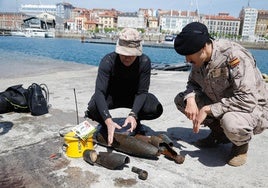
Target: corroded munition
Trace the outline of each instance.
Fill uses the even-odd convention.
[[[112,170],[116,169],[120,169],[121,168],[126,164],[130,162],[130,160],[128,156],[117,153],[105,152],[99,152],[99,154],[97,158],[96,163],[107,168]]]
[[[130,160],[128,156],[117,153],[105,152],[99,152],[99,154],[94,150],[85,150],[83,154],[83,159],[90,164],[93,165],[96,163],[106,168],[113,170],[123,168],[124,165],[130,162]]]
[[[135,156],[146,158],[156,158],[161,154],[165,155],[165,157],[174,160],[176,163],[181,164],[184,162],[185,158],[184,156],[177,154],[177,152],[172,148],[173,144],[172,140],[166,135],[162,134],[158,136],[147,136],[136,134],[138,135],[132,136],[115,132],[114,135],[114,142],[112,143],[112,147],[116,150],[130,155]],[[96,139],[98,143],[107,147],[108,146],[107,141],[107,134],[101,132],[97,132],[96,137]]]
[[[132,167],[131,171],[138,174],[138,178],[142,180],[146,180],[148,176],[148,172],[139,168],[135,167]]]
[[[114,140],[112,144],[112,147],[116,150],[129,154],[133,156],[141,157],[146,158],[158,158],[156,157],[160,155],[158,148],[149,143],[136,138],[134,136],[130,136],[125,134],[117,133],[115,131],[114,136]],[[103,133],[99,132],[96,135],[96,139],[99,144],[106,146],[108,145],[106,140],[107,136],[105,137]]]
[[[172,148],[173,144],[172,140],[166,135],[165,134],[161,134],[157,136],[152,136],[148,137],[143,135],[135,135],[136,138],[143,141],[151,144],[158,148],[160,154],[166,155],[165,156],[165,157],[171,159],[175,161],[176,163],[181,164],[184,162],[185,158],[184,156],[177,154],[177,152]]]

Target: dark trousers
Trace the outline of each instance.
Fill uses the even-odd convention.
[[[140,111],[137,115],[138,120],[151,120],[160,117],[163,112],[163,108],[161,104],[158,100],[153,94],[149,93],[148,93],[144,104]],[[101,124],[104,124],[104,121],[101,116],[97,108],[94,95],[93,95],[91,99],[88,104],[88,108],[86,112],[85,111],[85,116]],[[130,101],[129,105],[124,104],[120,104],[120,102],[118,102],[115,104],[111,97],[108,97],[106,101],[109,109],[124,108],[132,108],[133,101]]]

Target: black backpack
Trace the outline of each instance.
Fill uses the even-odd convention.
[[[29,109],[32,115],[36,116],[38,115],[42,115],[48,113],[49,105],[48,106],[49,98],[49,92],[48,87],[44,84],[38,84],[34,83],[28,87],[28,103]]]

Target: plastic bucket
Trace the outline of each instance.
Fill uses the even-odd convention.
[[[64,146],[66,147],[65,150],[67,156],[69,157],[78,158],[83,156],[83,152],[88,149],[88,150],[92,150],[94,149],[93,140],[92,136],[90,137],[86,140],[85,141],[76,136],[75,132],[71,131],[64,135],[64,140],[65,142]]]

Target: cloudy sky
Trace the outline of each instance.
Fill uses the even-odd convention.
[[[149,8],[169,10],[169,9],[178,10],[188,10],[193,11],[197,9],[200,13],[209,14],[217,14],[220,12],[227,12],[233,16],[238,17],[240,11],[243,7],[247,7],[249,3],[252,8],[268,10],[268,0],[63,0],[4,0],[0,0],[0,12],[12,12],[17,11],[20,4],[55,4],[61,2],[67,2],[72,4],[73,6],[78,7],[90,9],[95,8],[113,8],[122,11],[129,11],[134,12],[141,8]]]

